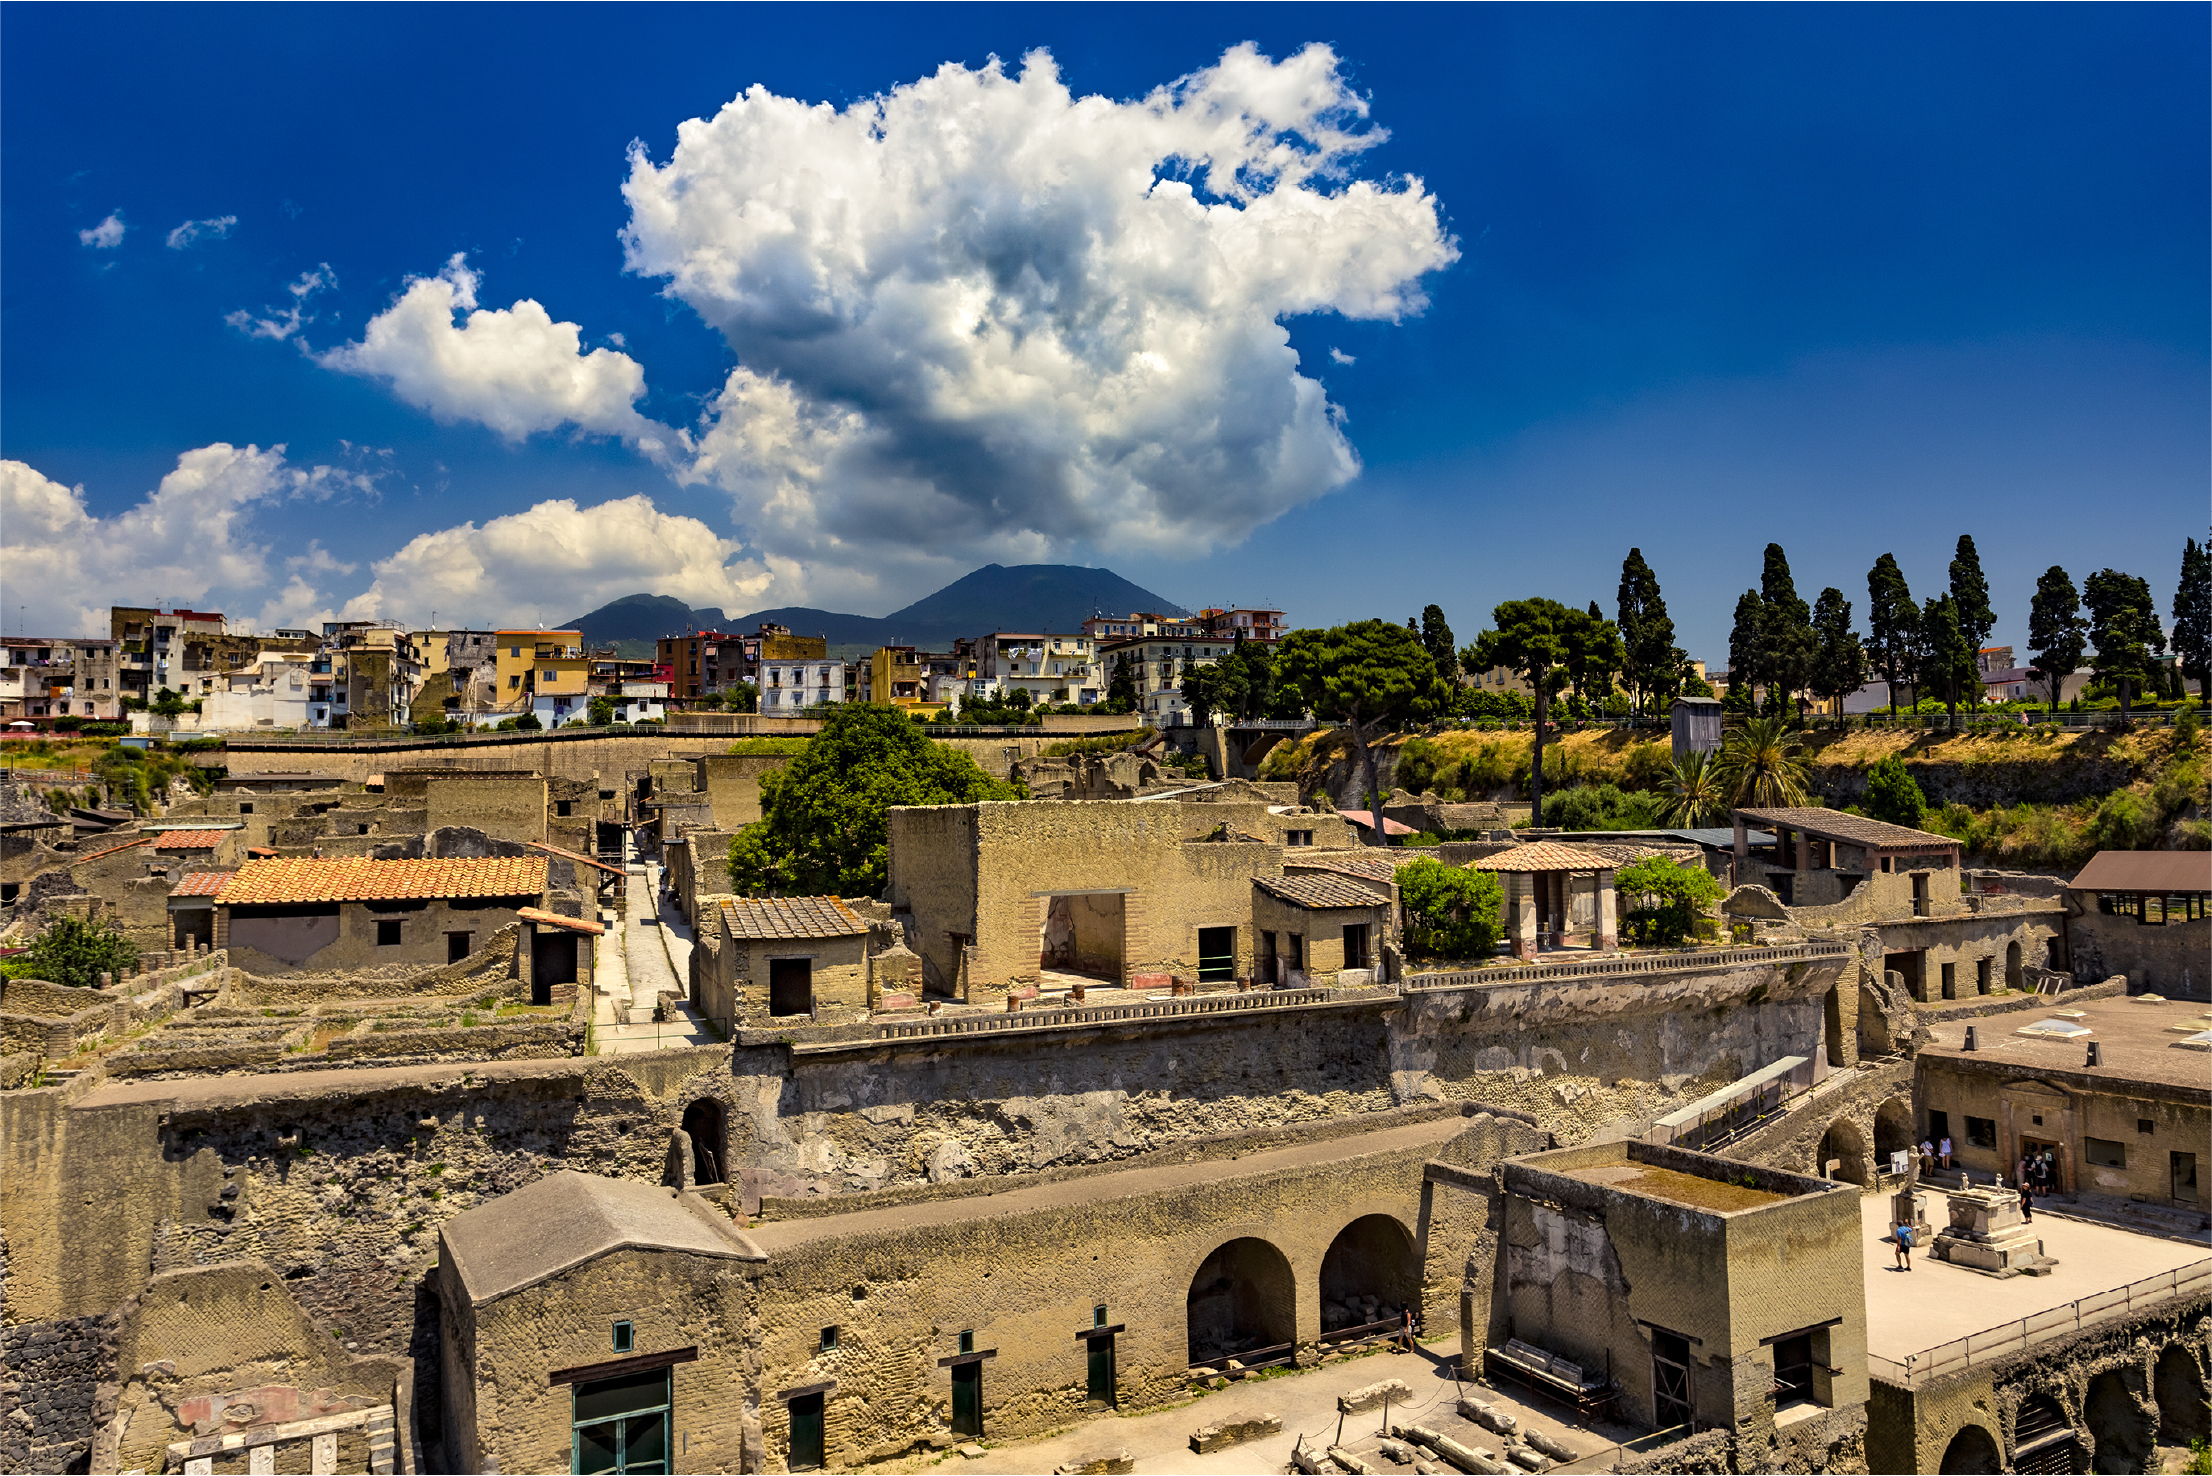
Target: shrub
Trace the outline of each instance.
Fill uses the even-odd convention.
[[[1660,823],[1655,804],[1645,795],[1624,791],[1610,783],[1547,793],[1544,804],[1544,824],[1571,831],[1640,830],[1657,828]]]
[[[1720,883],[1701,867],[1681,866],[1663,857],[1652,857],[1621,869],[1616,876],[1616,894],[1625,906],[1620,929],[1632,942],[1662,946],[1678,945],[1687,938],[1701,915],[1724,896]]]
[[[65,916],[56,919],[32,941],[25,953],[7,962],[8,977],[41,979],[54,984],[86,988],[97,987],[101,972],[110,972],[119,978],[136,962],[139,949],[111,925]]]
[[[2140,797],[2126,789],[2108,794],[2097,808],[2087,824],[2087,838],[2096,850],[2130,850],[2140,848],[2154,836],[2158,828],[2158,817]]]
[[[1894,824],[1917,829],[1922,827],[1926,806],[1925,796],[1917,783],[1897,754],[1890,754],[1879,760],[1869,771],[1866,794],[1866,810],[1873,817]]]
[[[1428,857],[1398,868],[1397,881],[1408,921],[1407,946],[1417,956],[1461,959],[1489,957],[1502,933],[1502,892],[1495,875],[1450,866]]]

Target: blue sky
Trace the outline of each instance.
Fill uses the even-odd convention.
[[[1536,593],[1610,607],[1622,555],[1641,545],[1692,654],[1722,660],[1732,603],[1780,540],[1807,599],[1834,583],[1864,616],[1866,568],[1894,550],[1918,594],[1935,592],[1960,532],[1977,539],[2011,643],[2044,567],[2129,569],[2169,601],[2183,539],[2207,527],[2207,10],[2201,6],[1757,7],[64,7],[15,4],[0,15],[0,455],[18,463],[0,531],[7,625],[61,629],[112,601],[162,597],[290,622],[347,611],[440,621],[558,619],[641,587],[739,611],[792,602],[882,614],[989,558],[1104,564],[1180,603],[1278,603],[1302,623],[1411,614],[1433,599],[1468,638],[1498,600]],[[709,196],[808,212],[871,148],[772,103],[848,105],[998,56],[1003,86],[912,91],[876,151],[937,167],[916,129],[1004,106],[949,185],[870,184],[860,268],[835,227],[795,263]],[[1312,162],[1318,128],[1367,133],[1312,179],[1241,188],[1184,155],[1150,161],[1135,102],[1182,77],[1219,74],[1213,103],[1329,92],[1276,136]],[[1228,211],[1250,217],[1297,184],[1317,214],[1268,238],[1290,266],[1200,270]],[[1120,188],[1131,165],[1188,182],[1215,235],[1158,251]],[[978,280],[997,284],[1004,353],[970,358],[944,316]],[[1070,95],[1128,104],[1100,127],[1012,81],[1041,47]],[[720,121],[679,158],[676,129],[760,87],[755,108]],[[1248,41],[1277,69],[1236,73],[1224,54]],[[1163,304],[1163,325],[1122,332],[1129,305]],[[1073,180],[1068,204],[1035,200],[1036,179]],[[1373,213],[1346,202],[1356,180],[1381,183]],[[794,325],[824,292],[837,321]],[[1334,68],[1291,68],[1317,42]]]

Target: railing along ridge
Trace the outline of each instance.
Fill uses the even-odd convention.
[[[2205,1259],[2079,1299],[1906,1356],[1903,1362],[1869,1354],[1869,1370],[1897,1385],[1909,1388],[1924,1380],[1964,1369],[2111,1321],[2120,1320],[2142,1307],[2201,1289],[2212,1290],[2212,1259]]]
[[[1854,952],[1850,944],[1823,941],[1769,947],[1739,948],[1582,963],[1548,964],[1406,976],[1405,993],[1420,992],[1479,984],[1505,984],[1598,976],[1649,974],[1689,969],[1822,957],[1844,957]]]
[[[992,1033],[1057,1026],[1241,1012],[1327,1003],[1341,994],[1364,994],[1372,991],[1300,990],[1266,990],[1123,1005],[979,1015],[881,1025],[882,1039],[900,1039]]]

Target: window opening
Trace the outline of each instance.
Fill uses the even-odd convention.
[[[1233,982],[1235,978],[1235,927],[1219,927],[1198,929],[1198,981],[1203,982]]]
[[[632,1322],[624,1320],[613,1323],[612,1327],[611,1344],[613,1351],[620,1353],[632,1352],[634,1345],[634,1328]]]
[[[378,946],[399,946],[402,941],[402,922],[396,919],[391,920],[377,920],[376,925],[376,941]]]
[[[573,1399],[572,1470],[579,1473],[637,1473],[641,1476],[664,1476],[669,1470],[670,1371],[664,1368],[645,1373],[582,1383],[575,1387]]]
[[[1369,924],[1346,925],[1343,930],[1344,967],[1356,969],[1368,967],[1367,949]]]
[[[1659,1430],[1690,1424],[1694,1407],[1689,1349],[1686,1337],[1653,1328],[1653,1376],[1655,1424]]]

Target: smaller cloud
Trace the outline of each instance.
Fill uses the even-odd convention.
[[[305,310],[309,302],[319,293],[337,285],[335,274],[326,262],[305,273],[286,288],[292,299],[289,306],[264,307],[258,314],[242,308],[225,315],[225,323],[250,337],[265,338],[280,342],[289,340],[316,318]],[[171,245],[177,244],[172,233]]]
[[[218,240],[228,236],[237,223],[235,214],[218,217],[187,221],[174,228],[167,236],[166,245],[173,250],[185,250],[204,240]]]
[[[127,228],[118,211],[109,214],[95,226],[77,232],[81,244],[92,249],[109,250],[118,247],[124,238]]]
[[[1333,347],[1329,350],[1329,356],[1334,363],[1348,366],[1356,363],[1356,357],[1345,353],[1340,349]]]
[[[355,563],[340,561],[316,540],[310,540],[306,554],[288,557],[284,562],[288,569],[318,573],[333,573],[350,574],[358,567]]]

